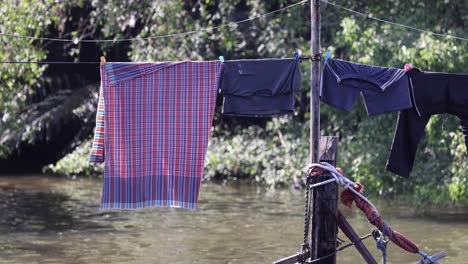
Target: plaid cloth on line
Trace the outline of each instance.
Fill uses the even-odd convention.
[[[102,87],[105,109],[104,143],[105,161],[104,183],[101,204],[101,208],[122,209],[161,207],[195,208],[203,174],[203,166],[210,133],[222,63],[214,60],[213,62],[174,62],[129,64],[109,63],[101,67]]]

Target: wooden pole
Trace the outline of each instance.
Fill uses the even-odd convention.
[[[312,238],[311,253],[311,259],[314,260],[328,255],[336,251],[337,245],[337,223],[334,212],[335,214],[337,211],[338,195],[338,186],[336,182],[335,182],[314,188],[312,192],[313,196],[312,225],[311,234]],[[314,184],[327,180],[332,179],[332,176],[326,175],[328,176],[323,176],[313,177],[311,183]],[[320,264],[336,264],[336,254],[321,261]]]
[[[338,212],[338,187],[337,183],[331,183],[313,189],[313,195],[309,196],[309,203],[313,204],[312,221],[312,226],[310,234],[311,240],[310,250],[290,256],[274,262],[277,264],[288,264],[298,262],[308,258],[315,259],[326,256],[336,251],[337,242],[337,223],[336,216]],[[330,163],[335,166],[336,165],[338,146],[338,137],[320,137],[320,106],[319,95],[320,57],[320,0],[311,0],[311,51],[312,63],[311,67],[310,96],[310,162],[316,163],[322,160]],[[336,264],[336,256],[334,255],[319,262],[323,264]],[[317,183],[331,178],[330,176],[313,177],[313,183]],[[319,150],[322,154],[319,160]]]
[[[273,264],[295,264],[300,263],[304,260],[308,259],[310,257],[310,253],[311,252],[307,251],[302,253],[300,252],[299,252],[291,256],[273,262]]]
[[[310,121],[310,159],[313,164],[319,161],[319,149],[320,127],[320,112],[319,89],[319,70],[320,58],[315,57],[320,53],[320,0],[311,0],[311,46],[312,58],[313,58],[311,67],[310,98],[310,106],[311,110]]]
[[[319,62],[315,56],[320,53],[320,4],[319,0],[311,0],[310,6],[311,14],[311,53],[312,61],[311,68],[310,91],[310,160],[313,164],[319,162],[318,152],[319,148],[320,128],[320,113],[319,90]],[[309,204],[313,204],[314,207],[316,205],[312,203],[313,196],[309,195]],[[311,243],[309,247],[313,252],[313,237],[311,237]],[[311,236],[313,236],[314,232],[311,228]],[[312,254],[311,257],[315,257]]]
[[[333,182],[328,184],[312,189],[312,207],[311,250],[311,260],[326,256],[335,252],[337,247],[337,234],[338,230],[336,217],[338,210],[338,184]],[[319,160],[328,162],[334,166],[336,166],[336,162],[338,150],[338,137],[323,136],[320,140],[319,148],[320,152]],[[312,177],[312,184],[318,183],[332,178],[331,175]],[[336,254],[321,261],[320,264],[336,264]]]
[[[335,220],[337,200],[338,187],[336,183],[331,183],[312,189],[313,197],[310,202],[313,202],[313,212],[312,221],[316,221],[316,223],[312,223],[312,248],[309,244],[310,251],[300,252],[293,255],[274,262],[274,264],[290,264],[299,262],[302,260],[306,260],[312,257],[312,259],[327,255],[330,253],[335,252],[337,244],[336,241],[337,225]],[[323,137],[320,139],[319,148],[320,152],[319,159],[335,166],[336,163],[338,148],[338,137]],[[331,178],[331,176],[319,176],[312,179],[316,182],[319,182]],[[329,194],[335,194],[335,198],[331,199],[331,203],[324,204],[320,199],[324,199],[329,200]],[[336,263],[328,261],[335,259],[335,256],[322,260],[321,264],[326,263]],[[336,208],[332,212],[327,206],[327,204],[331,208]],[[314,245],[316,250],[314,256]],[[329,191],[331,187],[332,191],[330,193]],[[326,247],[326,251],[322,249]]]
[[[338,223],[339,228],[340,228],[343,232],[351,241],[355,243],[354,245],[358,251],[364,259],[368,264],[377,264],[376,260],[373,257],[358,236],[349,223],[339,210],[338,209],[336,218]]]
[[[312,204],[313,208],[312,215],[311,242],[311,260],[316,259],[328,255],[336,250],[337,225],[335,216],[337,211],[338,187],[337,183],[332,183],[316,188],[312,190]],[[319,95],[320,49],[320,32],[321,28],[320,23],[320,0],[311,0],[311,49],[312,55],[310,104],[311,109],[310,132],[310,159],[313,164],[319,162],[320,134],[320,106]],[[330,176],[320,176],[312,178],[312,183],[316,183],[330,179]],[[336,264],[336,255],[332,256],[320,262],[326,264]],[[336,142],[336,148],[334,151],[336,159],[337,147],[337,137],[332,140]],[[327,144],[327,139],[323,144]]]
[[[336,250],[337,225],[350,240],[355,243],[356,248],[368,264],[375,264],[377,263],[365,246],[359,239],[359,237],[337,207],[338,200],[337,191],[338,187],[336,183],[331,183],[326,185],[315,188],[316,192],[313,191],[314,199],[314,208],[312,235],[313,246],[311,251],[307,250],[273,262],[273,264],[288,264],[301,263],[302,260],[306,260],[310,258],[314,259],[328,255]],[[333,137],[325,136],[320,138],[319,160],[324,161],[336,166],[338,150],[338,137]],[[319,263],[336,263],[336,259],[334,256],[323,260]],[[319,182],[332,178],[328,176],[315,177],[314,182]],[[319,190],[328,185],[333,186],[323,191]],[[326,203],[322,202],[321,198],[329,200]]]

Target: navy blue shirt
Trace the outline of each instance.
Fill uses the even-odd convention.
[[[262,117],[273,116],[292,113],[294,110],[294,94],[299,88],[301,81],[301,75],[299,67],[299,60],[293,59],[262,59],[258,60],[236,60],[226,61],[223,66],[221,86],[221,90],[223,94],[223,114],[239,116]]]
[[[335,107],[346,111],[350,111],[358,98],[359,94],[363,96],[368,115],[374,115],[408,109],[412,107],[409,89],[408,79],[403,69],[381,67],[356,63],[335,59],[328,59],[324,64],[321,77],[321,82],[320,97],[323,102]]]

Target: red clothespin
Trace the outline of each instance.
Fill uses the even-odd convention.
[[[103,66],[106,64],[106,60],[105,56],[101,56],[100,59],[100,65]]]
[[[404,69],[405,72],[407,72],[411,69],[412,65],[410,63],[406,63],[408,64],[405,64]]]

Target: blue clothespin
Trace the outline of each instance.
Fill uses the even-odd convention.
[[[325,60],[326,61],[331,58],[331,54],[328,50],[326,53]]]
[[[299,55],[298,51],[294,51],[294,56],[297,61],[299,59]]]
[[[224,62],[225,60],[224,61],[224,56],[219,56],[219,58],[220,62]]]

